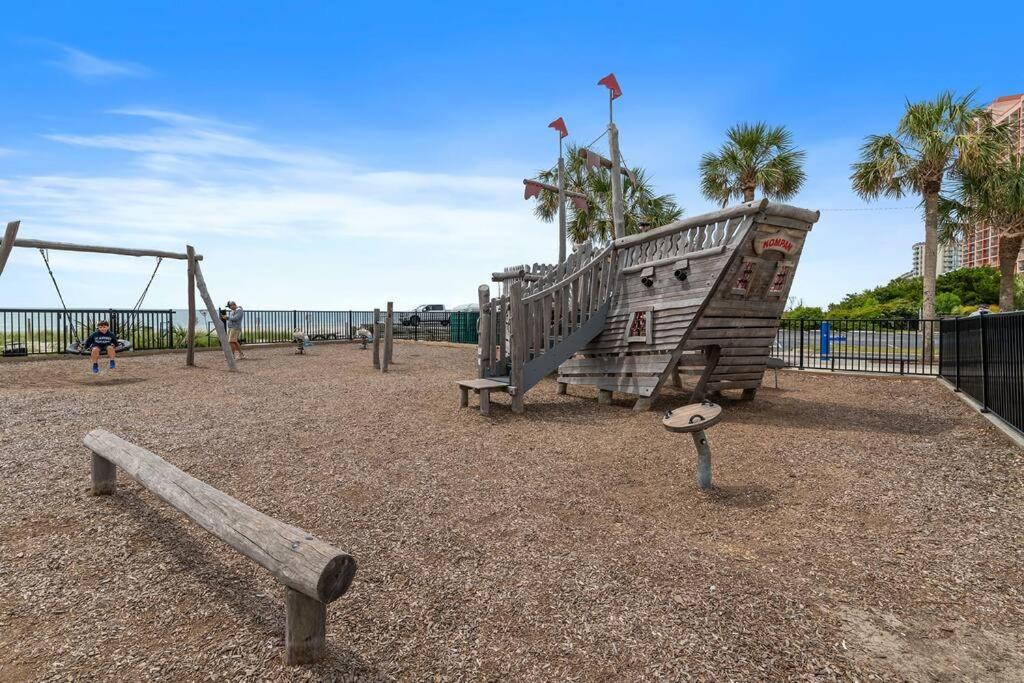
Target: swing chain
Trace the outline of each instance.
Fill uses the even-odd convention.
[[[77,332],[77,328],[68,310],[63,296],[49,261],[47,249],[38,248],[59,298],[66,320],[77,346],[81,347],[82,341]],[[143,291],[132,309],[130,313],[135,313],[140,310],[148,291],[164,258],[159,256],[156,265]],[[122,337],[129,340],[134,325],[126,324]],[[131,319],[136,322],[139,316],[135,315]]]
[[[162,262],[164,257],[158,257],[155,267],[147,283],[131,312],[133,314],[140,310],[144,300]],[[126,325],[125,336],[127,338],[138,324],[138,315],[132,315],[131,319],[133,324]]]
[[[47,249],[38,248],[53,283],[62,307],[66,320],[77,345],[80,347],[82,342],[77,332],[76,326],[68,310],[61,291],[51,267],[48,257]]]

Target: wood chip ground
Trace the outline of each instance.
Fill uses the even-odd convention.
[[[300,357],[290,348],[250,349],[239,374],[229,374],[217,353],[199,354],[199,368],[185,369],[181,355],[125,357],[115,373],[92,378],[80,359],[2,364],[0,374],[0,680],[737,680],[1024,680],[1024,461],[1014,444],[934,381],[781,372],[779,390],[763,387],[753,403],[726,403],[724,420],[708,432],[714,454],[714,490],[696,489],[692,440],[661,428],[661,412],[685,402],[680,393],[661,398],[653,412],[633,413],[624,402],[602,407],[581,387],[559,397],[548,379],[527,395],[525,415],[512,415],[507,395],[494,395],[491,417],[458,407],[456,380],[474,376],[474,348],[396,342],[394,364],[387,376],[371,370],[370,352],[353,345],[318,345]],[[311,669],[282,666],[283,592],[269,574],[210,537],[122,475],[117,496],[91,497],[83,434],[99,425],[120,434],[237,498],[355,554],[360,567],[351,591],[328,608],[329,657]]]

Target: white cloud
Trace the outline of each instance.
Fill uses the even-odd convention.
[[[549,259],[555,248],[552,225],[537,222],[521,196],[521,178],[364,168],[336,154],[266,141],[260,134],[214,120],[160,110],[133,109],[114,112],[143,120],[143,130],[98,135],[64,132],[44,136],[49,140],[89,151],[86,168],[98,166],[93,160],[119,159],[120,170],[102,173],[65,171],[23,176],[0,175],[0,204],[23,220],[22,236],[173,249],[187,242],[216,255],[219,275],[268,305],[313,305],[296,276],[272,282],[260,274],[266,269],[296,267],[309,279],[318,262],[316,277],[331,279],[316,291],[323,307],[343,305],[338,297],[349,297],[347,306],[364,306],[371,302],[351,278],[362,278],[370,292],[376,287],[366,276],[379,264],[388,264],[395,300],[414,306],[426,281],[431,281],[439,300],[462,303],[491,272],[508,263]],[[82,281],[79,288],[84,299],[92,286]],[[179,292],[175,289],[167,297],[174,306]],[[228,254],[244,254],[245,263]]]
[[[126,61],[115,61],[104,59],[73,47],[57,43],[51,43],[60,52],[60,56],[49,63],[60,68],[80,80],[87,82],[91,82],[121,78],[147,78],[151,73],[149,69],[137,63]]]

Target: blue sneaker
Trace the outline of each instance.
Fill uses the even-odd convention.
[[[98,374],[99,372],[99,368],[98,363],[93,363],[92,368],[93,375],[94,374]]]
[[[114,369],[116,368],[116,365],[114,360],[110,360],[109,363],[109,369],[113,370]]]

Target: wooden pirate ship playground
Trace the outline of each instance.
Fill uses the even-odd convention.
[[[625,237],[622,200],[622,175],[615,124],[609,121],[610,161],[588,150],[588,163],[611,169],[615,239],[601,249],[585,243],[555,265],[513,266],[491,276],[501,287],[500,295],[492,298],[489,285],[479,287],[480,323],[477,378],[460,382],[462,406],[467,405],[469,390],[480,394],[481,412],[488,412],[490,391],[510,392],[513,412],[524,411],[524,395],[545,377],[556,372],[559,394],[570,385],[596,386],[600,402],[611,402],[613,391],[636,397],[635,410],[647,409],[668,381],[681,386],[680,372],[700,371],[692,399],[699,402],[708,393],[732,389],[742,390],[744,398],[753,398],[761,382],[807,235],[820,213],[764,200],[748,202]],[[559,246],[565,244],[565,197],[561,154],[557,188],[527,180],[527,198],[542,190],[559,192]],[[611,76],[610,101],[622,94]],[[559,119],[551,125],[564,137],[564,123]]]

